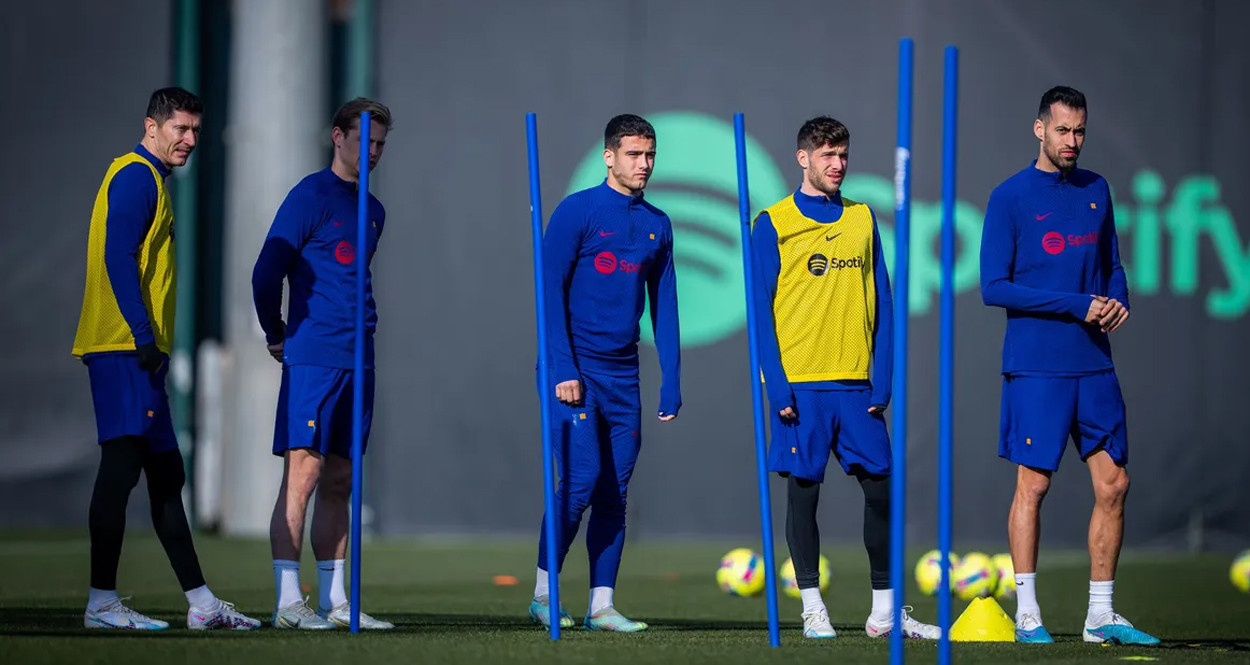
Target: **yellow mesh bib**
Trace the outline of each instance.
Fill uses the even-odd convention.
[[[803,382],[868,379],[876,314],[876,296],[873,265],[873,217],[867,205],[843,198],[844,212],[836,223],[821,223],[802,215],[791,195],[766,210],[777,232],[780,268],[773,312],[783,368],[789,382]]]
[[[155,218],[139,250],[137,266],[140,288],[158,348],[167,353],[171,351],[174,332],[176,281],[175,251],[173,241],[173,212],[164,180],[155,167],[138,154],[130,153],[114,160],[107,171],[96,197],[91,217],[88,244],[86,279],[82,309],[72,352],[77,357],[96,352],[134,350],[134,338],[119,308],[106,270],[104,258],[108,211],[108,192],[111,181],[121,169],[133,163],[142,163],[150,169],[155,180],[158,194]]]

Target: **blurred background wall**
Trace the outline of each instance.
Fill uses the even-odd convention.
[[[281,466],[269,452],[279,367],[266,358],[246,285],[261,239],[288,187],[328,162],[330,113],[352,95],[375,95],[391,107],[396,123],[373,186],[388,211],[388,230],[374,264],[379,309],[377,410],[367,469],[368,529],[379,534],[536,536],[542,507],[524,113],[538,113],[545,212],[571,191],[600,182],[602,127],[617,112],[641,113],[657,126],[659,155],[648,198],[673,216],[683,331],[684,411],[671,425],[644,418],[642,453],[630,492],[631,538],[759,536],[731,121],[734,111],[746,114],[754,211],[798,186],[793,136],[806,118],[830,113],[851,127],[852,159],[844,192],[875,207],[891,260],[898,39],[915,38],[910,394],[909,415],[909,540],[919,546],[935,540],[937,317],[942,48],[960,46],[955,466],[955,543],[1002,544],[1015,469],[996,457],[1003,313],[980,304],[977,265],[981,221],[990,190],[1037,155],[1031,125],[1041,93],[1056,83],[1075,86],[1089,96],[1089,134],[1080,163],[1110,180],[1134,315],[1112,341],[1128,408],[1132,475],[1127,546],[1230,550],[1249,541],[1249,427],[1250,192],[1243,188],[1250,137],[1241,111],[1250,101],[1250,48],[1240,36],[1250,5],[1233,0],[1004,3],[987,0],[786,1],[712,0],[536,1],[173,2],[56,0],[11,5],[4,21],[0,116],[16,148],[2,166],[0,328],[7,350],[0,368],[0,527],[83,527],[98,452],[85,369],[68,354],[80,305],[89,209],[107,162],[137,143],[148,93],[166,84],[186,84],[206,99],[205,134],[193,161],[174,181],[184,282],[174,390],[199,526],[242,535],[263,534]],[[1069,452],[1046,502],[1045,542],[1083,546],[1092,498],[1084,466]],[[828,540],[858,541],[862,499],[855,484],[833,473],[824,491],[821,528]],[[653,349],[643,345],[643,414],[653,411],[659,382]],[[141,491],[131,509],[145,516]]]

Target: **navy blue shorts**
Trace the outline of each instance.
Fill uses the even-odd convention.
[[[284,365],[274,432],[273,454],[279,456],[292,449],[312,449],[323,455],[331,454],[350,460],[353,435],[353,371],[349,369],[330,368],[310,365]],[[362,420],[363,426],[362,451],[367,444],[371,426],[374,397],[374,370],[365,370]]]
[[[132,353],[108,352],[87,355],[84,359],[88,369],[99,443],[125,436],[141,437],[146,441],[151,453],[159,453],[177,449],[178,445],[173,426],[166,386],[167,362],[157,371],[149,373],[139,368],[137,356]]]
[[[822,391],[794,390],[798,419],[784,420],[774,410],[771,415],[770,471],[822,483],[831,452],[836,456],[845,473],[852,474],[857,467],[872,475],[888,475],[891,470],[891,448],[883,413],[868,413],[871,402],[871,391],[867,389]]]
[[[1107,371],[1083,376],[1055,378],[1032,375],[1005,375],[1003,380],[999,451],[999,456],[1024,466],[1052,471],[1057,470],[1069,439],[1073,441],[1083,461],[1099,450],[1106,450],[1116,465],[1125,466],[1128,460],[1125,404],[1115,371]]]

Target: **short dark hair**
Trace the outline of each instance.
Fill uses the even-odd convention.
[[[1075,110],[1086,110],[1086,99],[1083,93],[1071,87],[1065,86],[1055,86],[1045,92],[1041,99],[1037,117],[1044,122],[1049,121],[1051,116],[1051,106],[1055,103],[1060,103]]]
[[[167,87],[156,90],[151,94],[146,111],[146,117],[151,118],[161,125],[177,112],[181,111],[197,115],[203,115],[203,105],[200,99],[194,94],[180,87]]]
[[[333,127],[340,129],[345,135],[353,128],[359,129],[360,114],[365,111],[370,112],[370,122],[379,122],[389,130],[392,126],[392,116],[388,107],[377,101],[362,97],[358,97],[343,104],[335,113],[333,119]]]
[[[831,117],[825,116],[819,116],[805,122],[798,132],[797,139],[797,145],[798,149],[810,152],[826,146],[836,146],[849,142],[850,135],[849,130],[843,123]]]
[[[655,140],[656,136],[653,126],[646,120],[640,116],[631,114],[622,114],[614,117],[607,123],[604,134],[604,149],[615,150],[620,147],[622,139],[627,136],[637,136],[647,139]]]

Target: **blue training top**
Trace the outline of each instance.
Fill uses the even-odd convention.
[[[1120,260],[1109,186],[1099,174],[1078,168],[1067,174],[1038,170],[1035,162],[1000,184],[992,193],[987,206],[981,245],[981,290],[984,304],[1007,309],[1007,324],[1003,350],[1002,373],[1085,374],[1113,369],[1109,337],[1095,325],[1083,323],[1093,296],[1106,296],[1129,306],[1126,276]]]
[[[284,363],[290,365],[311,365],[347,369],[354,367],[356,292],[357,184],[340,179],[329,167],[308,176],[292,188],[277,212],[254,268],[252,280],[254,302],[259,321],[270,345],[284,340]],[[377,319],[370,272],[366,267],[365,335],[364,366],[372,368],[374,360],[374,335]],[[371,263],[385,223],[385,210],[377,198],[369,194],[366,265]],[[281,310],[284,277],[290,284],[287,322],[283,325]]]
[[[638,376],[639,321],[644,311],[645,297],[649,297],[653,330],[662,374],[659,413],[676,415],[681,405],[680,386],[680,351],[676,283],[671,222],[667,215],[639,196],[629,196],[613,190],[605,183],[569,195],[557,206],[549,221],[543,241],[549,363],[553,383],[579,379],[582,369],[619,376]]]

